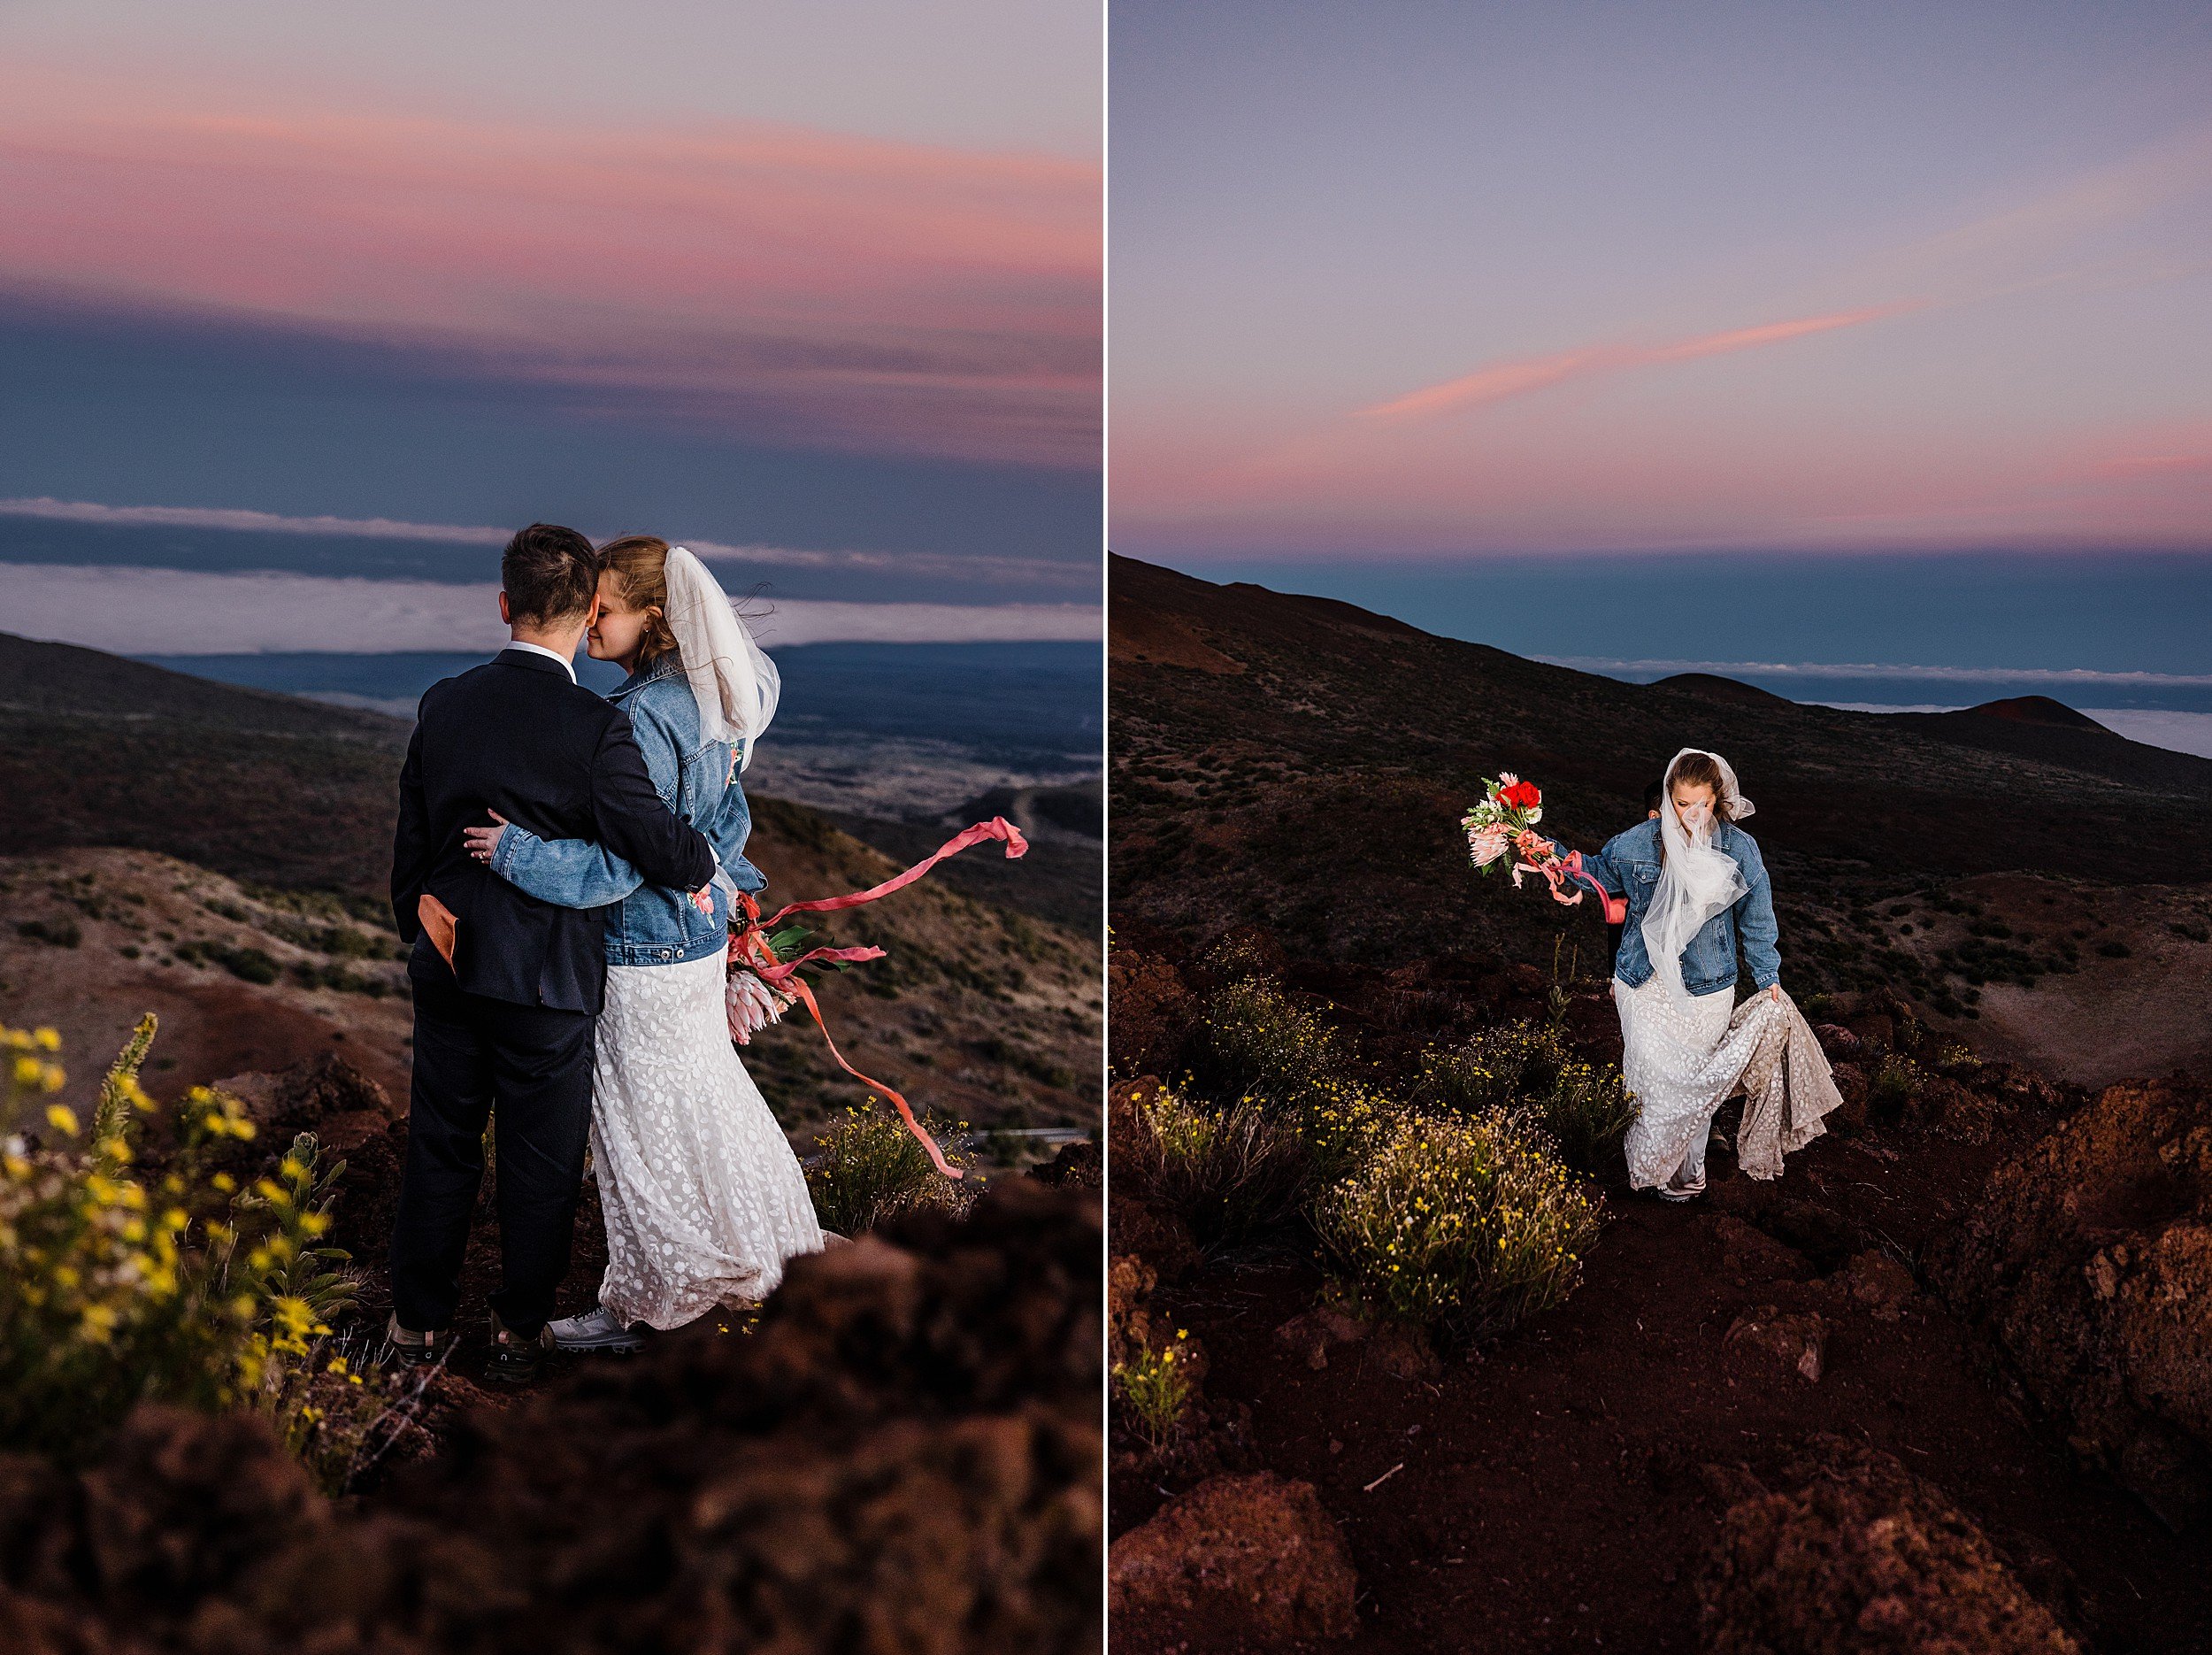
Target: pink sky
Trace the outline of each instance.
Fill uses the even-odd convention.
[[[1668,7],[1467,9],[1425,2],[1361,20],[1233,1],[1200,24],[1158,0],[1135,0],[1116,35],[1110,467],[1114,543],[1131,554],[1208,558],[1697,547],[2212,546],[2212,16],[1967,6],[1878,14],[1719,4],[1692,15]]]
[[[373,105],[310,86],[217,90],[165,77],[106,75],[17,60],[0,73],[0,187],[10,204],[0,286],[127,309],[204,313],[449,349],[480,369],[583,388],[643,389],[813,440],[875,450],[1056,465],[1089,464],[1097,439],[1100,172],[1091,159],[1010,148],[969,148],[701,114],[657,125]]]

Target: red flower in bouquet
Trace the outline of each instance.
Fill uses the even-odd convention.
[[[1535,785],[1505,771],[1494,781],[1486,780],[1486,799],[1462,818],[1472,860],[1484,874],[1505,865],[1517,888],[1529,874],[1542,877],[1555,900],[1570,906],[1581,903],[1584,886],[1597,893],[1609,920],[1617,920],[1625,902],[1605,892],[1596,879],[1583,869],[1579,852],[1562,854],[1556,843],[1535,832],[1534,824],[1541,819],[1542,793]]]

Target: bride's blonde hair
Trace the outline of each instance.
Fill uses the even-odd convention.
[[[647,620],[641,639],[639,666],[649,666],[678,650],[677,642],[664,615],[667,603],[666,563],[670,547],[664,539],[649,535],[630,535],[611,540],[599,549],[597,556],[601,572],[613,574],[616,589],[627,607],[645,612]]]

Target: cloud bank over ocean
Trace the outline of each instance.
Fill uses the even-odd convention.
[[[17,564],[9,569],[6,629],[38,640],[73,643],[120,654],[171,656],[317,651],[495,651],[508,638],[498,615],[496,584],[327,577],[275,572],[217,573],[168,569]],[[792,599],[744,606],[757,636],[770,648],[829,642],[943,643],[1096,639],[1103,619],[1095,603],[978,604]]]

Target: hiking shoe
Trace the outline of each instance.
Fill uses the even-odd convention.
[[[400,1362],[406,1366],[419,1366],[442,1359],[450,1351],[452,1338],[449,1330],[417,1331],[406,1328],[400,1324],[395,1312],[387,1321],[386,1339]]]
[[[602,1305],[581,1315],[557,1320],[547,1325],[556,1347],[565,1351],[600,1352],[626,1352],[641,1349],[646,1339],[617,1319]]]
[[[556,1347],[550,1326],[541,1327],[535,1336],[519,1336],[506,1328],[495,1311],[491,1316],[492,1343],[485,1370],[486,1381],[496,1384],[524,1385],[535,1382],[540,1374],[545,1354]]]

